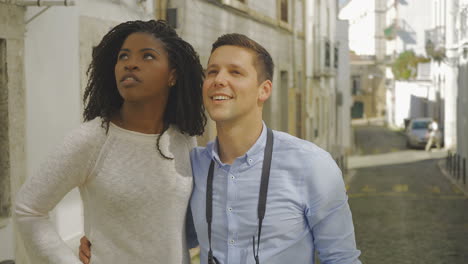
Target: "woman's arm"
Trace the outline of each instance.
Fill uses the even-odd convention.
[[[61,264],[66,263],[77,264],[81,263],[77,257],[61,238],[49,218],[49,213],[66,194],[75,187],[84,184],[94,164],[99,144],[96,136],[99,128],[90,124],[83,124],[80,128],[69,135],[64,142],[47,160],[42,166],[39,172],[29,177],[17,195],[15,212],[18,228],[31,260],[35,263]]]

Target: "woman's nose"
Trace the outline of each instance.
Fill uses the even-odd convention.
[[[138,66],[134,63],[128,63],[124,66],[125,70],[132,71],[138,69]]]

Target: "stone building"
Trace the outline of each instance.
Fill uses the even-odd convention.
[[[347,74],[347,60],[338,60],[339,54],[347,51],[346,33],[342,31],[338,34],[336,1],[271,0],[120,0],[40,1],[43,6],[37,6],[38,1],[10,0],[0,0],[0,219],[0,261],[12,259],[21,264],[29,263],[11,222],[11,208],[18,190],[26,178],[36,172],[44,160],[72,129],[78,127],[81,122],[83,90],[87,81],[86,71],[91,59],[92,48],[112,26],[127,20],[159,18],[167,19],[184,39],[191,43],[199,53],[203,66],[207,63],[211,45],[221,34],[235,32],[246,34],[266,47],[271,53],[275,62],[273,94],[265,108],[265,122],[274,129],[285,131],[316,143],[330,152],[337,159],[346,153],[349,148],[350,125],[348,117],[350,101]],[[60,235],[72,248],[76,248],[83,231],[82,206],[78,191],[73,189],[57,206],[50,215]],[[199,138],[200,146],[215,137],[215,127],[210,121],[205,135]],[[340,30],[347,30],[345,24]],[[341,72],[343,77],[336,78]]]

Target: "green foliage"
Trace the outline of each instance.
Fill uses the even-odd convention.
[[[443,47],[436,47],[432,41],[430,40],[428,40],[425,45],[426,53],[429,57],[438,62],[441,62],[445,57],[445,48]]]
[[[430,61],[430,59],[421,56],[417,56],[414,52],[410,50],[411,51],[406,51],[400,54],[397,58],[392,65],[392,71],[394,76],[396,80],[407,80],[415,78],[417,74],[417,67],[418,63],[425,63]]]

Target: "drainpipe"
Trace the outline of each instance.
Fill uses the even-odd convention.
[[[19,1],[18,4],[24,6],[74,6],[75,4],[75,0],[60,0],[56,1],[36,0],[32,0],[26,1],[28,0],[22,0],[24,1]]]
[[[28,24],[33,20],[45,12],[53,6],[72,6],[76,5],[75,0],[66,0],[54,1],[34,0],[28,0],[30,1],[22,0],[24,1],[19,1],[18,4],[22,6],[32,6],[45,7],[40,11],[24,23]]]

